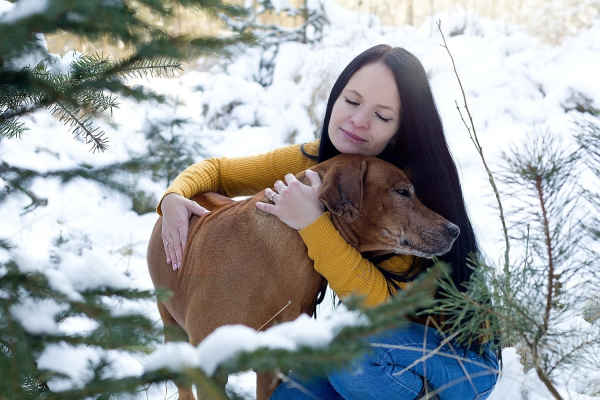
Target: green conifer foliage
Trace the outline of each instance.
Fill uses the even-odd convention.
[[[563,142],[564,138],[548,130],[530,132],[520,146],[514,144],[508,152],[503,152],[504,166],[496,177],[503,185],[500,190],[485,159],[456,66],[438,20],[438,27],[461,89],[464,102],[462,108],[456,101],[456,107],[481,158],[496,198],[506,244],[502,272],[494,262],[483,257],[472,257],[474,272],[464,291],[460,291],[449,280],[442,280],[440,285],[443,298],[429,311],[447,316],[444,326],[455,334],[458,341],[469,344],[482,337],[492,338],[497,348],[516,346],[526,371],[532,368],[555,399],[563,400],[555,384],[555,377],[561,370],[582,371],[597,369],[599,364],[600,326],[598,322],[598,295],[600,291],[598,218],[597,214],[600,192],[600,113],[588,104],[575,108],[584,115],[577,123],[574,135],[578,148]],[[465,109],[469,123],[465,120],[461,108]]]
[[[582,370],[598,368],[600,336],[598,321],[598,295],[600,288],[597,211],[600,182],[596,173],[589,173],[598,169],[598,122],[587,125],[589,130],[576,132],[580,147],[570,149],[549,131],[531,133],[521,147],[514,146],[510,152],[504,153],[505,167],[497,176],[503,188],[509,233],[513,254],[510,271],[501,273],[486,259],[473,259],[473,265],[477,267],[465,293],[460,292],[445,281],[441,283],[447,297],[436,310],[450,316],[448,323],[461,341],[469,341],[485,326],[484,334],[494,337],[504,346],[516,346],[526,370],[533,369],[555,398],[562,399],[554,384],[556,374],[567,367]],[[458,324],[467,317],[471,324]],[[582,323],[564,323],[575,320]]]
[[[163,99],[157,95],[139,87],[132,87],[126,83],[127,78],[171,74],[181,69],[182,61],[192,56],[226,54],[232,51],[236,44],[254,42],[254,35],[240,30],[227,37],[197,37],[171,36],[161,27],[173,17],[174,6],[196,9],[214,16],[225,16],[236,19],[247,14],[243,8],[225,4],[218,0],[208,2],[196,0],[169,1],[165,0],[126,0],[104,1],[48,0],[45,10],[21,18],[0,20],[0,135],[7,138],[20,137],[27,128],[19,118],[41,108],[47,108],[69,126],[75,137],[80,137],[90,144],[93,151],[104,151],[109,140],[93,123],[93,116],[118,106],[117,97],[124,96],[136,100]],[[85,54],[75,58],[66,72],[52,68],[56,63],[56,57],[48,54],[39,35],[60,32],[67,32],[92,41],[104,38],[123,44],[131,50],[131,55],[116,62],[105,56]],[[23,64],[33,55],[38,62],[34,65]],[[142,17],[142,10],[151,16],[151,20]]]
[[[163,27],[170,21],[176,6],[196,10],[216,17],[223,16],[234,19],[245,16],[246,10],[217,1],[189,0],[110,0],[47,0],[44,10],[28,11],[19,17],[0,17],[0,140],[26,139],[22,134],[28,129],[22,118],[40,109],[46,109],[57,116],[76,137],[88,143],[93,152],[107,150],[108,138],[94,123],[94,118],[119,106],[118,98],[124,97],[139,101],[149,100],[164,101],[163,97],[141,87],[129,85],[127,79],[151,76],[168,76],[180,70],[184,60],[201,55],[225,55],[235,51],[236,46],[254,42],[252,33],[238,31],[224,37],[187,37],[169,35]],[[79,289],[76,295],[68,295],[50,282],[47,276],[19,258],[9,240],[0,239],[0,250],[3,254],[0,266],[0,399],[53,399],[114,398],[143,391],[153,382],[163,382],[174,375],[170,372],[123,378],[115,377],[107,350],[137,354],[149,353],[157,343],[162,342],[162,328],[147,316],[137,313],[115,315],[113,309],[118,302],[151,301],[166,294],[124,288],[100,287]],[[35,194],[31,187],[35,179],[59,179],[63,184],[78,179],[92,180],[106,187],[134,198],[140,192],[130,184],[131,177],[153,169],[155,160],[141,155],[127,161],[96,168],[84,164],[72,169],[41,172],[0,163],[0,176],[3,186],[0,190],[0,203],[15,195],[26,195],[30,200],[24,212],[46,205],[48,200]],[[52,345],[92,348],[101,356],[86,367],[87,381],[61,392],[52,392],[46,382],[70,378],[60,373],[39,369],[37,359]],[[70,54],[63,57],[47,53],[43,34],[67,32],[90,41],[106,39],[123,44],[129,49],[130,56],[118,61],[98,54]],[[33,329],[21,321],[18,309],[25,304],[50,304],[56,309],[55,322],[59,324],[74,318],[86,318],[94,328],[87,332],[69,333]],[[59,265],[68,239],[56,240],[50,263]]]

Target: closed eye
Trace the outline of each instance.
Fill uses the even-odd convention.
[[[379,114],[377,113],[375,113],[379,119],[383,121],[384,122],[388,122],[392,119],[390,118],[385,118]]]
[[[411,196],[410,192],[408,190],[402,189],[400,190],[396,190],[397,193],[405,197],[406,197],[410,198]]]
[[[379,114],[380,113],[375,113],[376,116],[382,121],[386,123],[392,120],[390,119],[392,118],[386,118]],[[350,104],[351,105],[356,106],[360,105],[360,103],[352,101],[346,97],[344,97],[346,103]]]

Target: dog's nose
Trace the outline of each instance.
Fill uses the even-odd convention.
[[[455,225],[450,223],[447,227],[448,233],[449,233],[451,237],[455,238],[459,236],[460,231],[459,227]]]

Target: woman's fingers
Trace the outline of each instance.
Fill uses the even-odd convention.
[[[190,218],[192,213],[193,214],[200,216],[210,212],[210,211],[201,206],[197,203],[196,202],[191,200],[185,199],[186,200],[186,207],[190,213]]]
[[[274,187],[277,192],[280,193],[287,187],[286,184],[279,180],[274,183]]]
[[[288,185],[293,184],[295,184],[295,182],[299,182],[294,175],[290,173],[285,176],[285,179]]]
[[[320,177],[318,173],[311,170],[306,170],[306,176],[311,184],[311,188],[315,190],[319,191],[322,185],[322,183]]]
[[[275,197],[278,193],[273,190],[269,188],[265,189],[265,196],[272,202],[274,202],[274,199]]]
[[[324,209],[322,203],[318,200],[318,196],[321,184],[318,174],[312,171],[307,171],[307,176],[311,185],[306,185],[296,179],[294,175],[289,174],[284,177],[287,184],[281,181],[274,182],[274,190],[269,188],[265,189],[265,195],[271,202],[269,203],[257,202],[256,207],[260,210],[275,215],[284,223],[293,228],[298,230],[303,228],[313,222],[323,213]]]
[[[182,216],[180,210],[178,214],[172,213],[165,215],[163,211],[163,219],[162,232],[163,242],[167,259],[166,261],[172,265],[174,271],[179,268],[182,258],[183,250],[182,237],[187,237],[187,231],[189,227],[189,223],[185,218],[187,213],[184,207]]]
[[[179,195],[173,193],[165,196],[161,204],[161,210],[163,214],[162,235],[164,248],[168,263],[172,264],[174,270],[180,269],[185,247],[188,238],[189,220],[193,213],[200,216],[210,212],[196,203]]]

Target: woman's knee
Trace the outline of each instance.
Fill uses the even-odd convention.
[[[348,369],[334,371],[327,374],[331,386],[347,400],[361,400],[389,398],[402,398],[411,399],[416,397],[423,387],[422,378],[411,371],[395,364],[391,358],[384,352],[375,352],[367,355],[354,362]]]
[[[315,398],[320,399],[343,400],[343,399],[334,389],[326,377],[321,377],[303,378],[293,373],[288,376],[286,380],[279,385],[269,400],[314,400]]]

